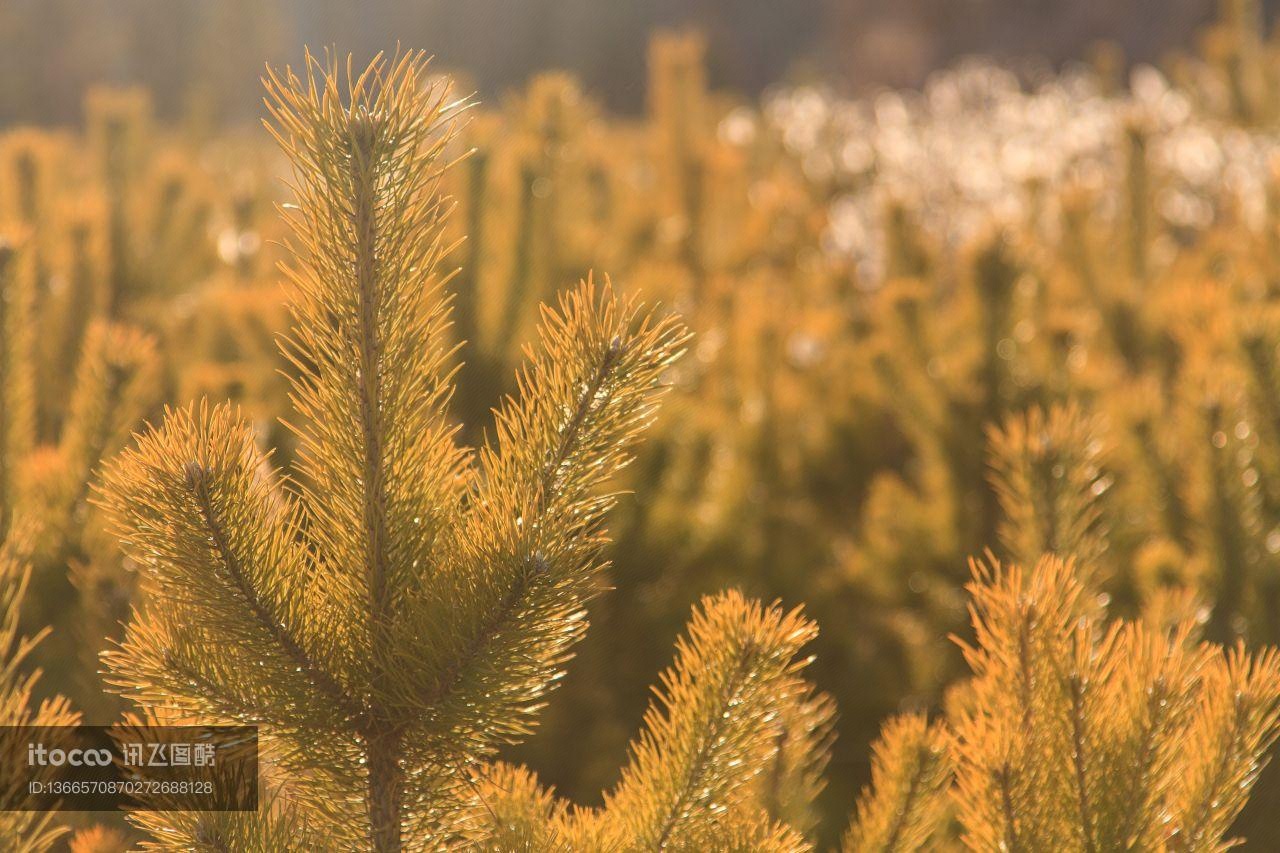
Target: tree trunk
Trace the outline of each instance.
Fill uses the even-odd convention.
[[[403,847],[401,835],[401,812],[404,778],[403,770],[399,763],[400,737],[397,732],[381,732],[368,737],[368,791],[367,795],[370,823],[370,838],[372,849],[378,853],[401,853]]]

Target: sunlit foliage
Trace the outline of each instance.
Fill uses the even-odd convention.
[[[1118,81],[1104,67],[1024,79],[978,60],[938,74],[921,91],[847,100],[815,84],[774,89],[759,105],[710,88],[702,38],[683,32],[654,39],[646,115],[610,117],[571,76],[547,72],[501,101],[475,106],[413,55],[351,72],[328,64],[268,79],[279,153],[263,132],[196,136],[155,120],[146,92],[99,89],[87,100],[84,130],[15,130],[0,137],[0,536],[30,574],[18,633],[52,632],[22,664],[45,669],[31,702],[64,694],[93,721],[112,720],[126,704],[103,689],[98,652],[116,640],[111,679],[146,705],[268,724],[281,751],[260,816],[152,816],[79,834],[75,843],[111,845],[116,833],[181,850],[214,836],[308,849],[329,832],[359,848],[397,827],[404,846],[492,841],[516,849],[772,847],[871,850],[1003,840],[1101,850],[1114,843],[1207,849],[1239,834],[1266,845],[1280,788],[1271,769],[1224,760],[1237,792],[1224,798],[1195,760],[1265,752],[1272,655],[1254,649],[1280,642],[1280,204],[1274,46],[1252,28],[1249,4],[1229,4],[1198,55]],[[1093,773],[1124,778],[1135,691],[1164,655],[1198,674],[1181,696],[1188,753],[1144,782],[1167,835],[1149,836],[1134,805],[1123,833]],[[1039,671],[1032,727],[998,690],[994,640],[1020,623],[1013,579],[1089,632],[1034,626],[1071,668]],[[983,811],[1002,760],[1038,753],[1048,768],[1033,786],[1008,762],[1014,819]],[[1099,763],[1075,772],[1062,742],[1101,711],[1117,724],[1094,744]],[[1233,709],[1213,706],[1239,687],[1254,715],[1229,742],[1204,723]],[[740,728],[700,753],[720,699],[732,692]],[[231,585],[205,503],[261,612]],[[991,567],[967,593],[969,559],[990,549]],[[338,745],[301,768],[297,758],[321,736]],[[741,684],[722,665],[740,652],[754,676]],[[1092,688],[1073,716],[1072,678],[1087,674]],[[579,284],[595,267],[617,283]]]

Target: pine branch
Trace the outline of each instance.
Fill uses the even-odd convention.
[[[798,832],[781,823],[771,821],[767,815],[742,811],[732,813],[713,823],[703,823],[690,826],[685,845],[674,849],[695,851],[715,850],[724,853],[810,853],[813,848]]]
[[[122,448],[158,396],[159,362],[154,339],[129,326],[96,322],[89,324],[59,448],[72,473],[72,479],[80,485],[72,500],[73,507],[85,503],[96,468],[102,460]]]
[[[446,552],[456,555],[405,609],[415,617],[398,648],[426,648],[430,653],[399,662],[408,686],[416,686],[419,702],[439,708],[434,713],[454,716],[462,706],[472,710],[475,727],[449,735],[456,745],[472,739],[480,749],[527,731],[530,715],[585,626],[581,614],[601,564],[602,522],[614,499],[599,490],[629,459],[629,448],[652,417],[663,373],[678,353],[685,336],[679,324],[641,312],[634,302],[617,300],[608,284],[600,289],[589,282],[562,298],[559,313],[545,309],[539,349],[518,378],[518,397],[508,400],[497,416],[495,439],[480,451],[480,469],[462,521],[453,531]]]
[[[906,853],[925,849],[947,816],[947,794],[951,777],[948,736],[940,725],[930,726],[923,716],[910,715],[897,718],[886,724],[873,750],[872,783],[860,796],[855,819],[845,836],[842,847],[845,853]]]
[[[235,592],[263,631],[269,634],[290,660],[328,699],[336,704],[352,719],[362,720],[364,711],[351,701],[333,677],[311,658],[251,584],[245,570],[231,544],[228,532],[221,520],[211,494],[206,470],[198,463],[192,462],[186,468],[186,484],[195,502],[203,528],[213,546],[214,554]]]
[[[1073,735],[1079,733],[1083,741],[1092,723],[1073,713],[1085,714],[1083,690],[1080,705],[1073,704],[1071,684],[1104,675],[1095,671],[1095,659],[1076,644],[1089,633],[1078,634],[1080,620],[1088,618],[1087,602],[1070,563],[1046,557],[1032,571],[975,564],[975,582],[969,586],[977,646],[964,646],[965,657],[974,673],[972,709],[953,722],[956,738],[957,808],[970,846],[1002,843],[1024,849],[1084,849],[1078,764],[1086,756],[1073,753]]]
[[[564,833],[567,805],[556,798],[554,793],[541,787],[533,774],[523,768],[500,763],[483,768],[472,782],[475,816],[471,822],[471,834],[476,843],[485,845],[486,849],[509,851],[513,853],[570,853],[573,849]]]
[[[1029,566],[1047,552],[1073,558],[1090,572],[1098,572],[1107,537],[1100,500],[1111,485],[1102,465],[1103,444],[1097,424],[1074,407],[1052,407],[1047,412],[1037,407],[1007,420],[1001,428],[989,428],[991,479],[999,499],[1003,516],[999,531],[1000,540],[1014,561]]]
[[[242,712],[289,728],[298,725],[298,714],[328,730],[365,712],[341,684],[345,679],[320,662],[333,659],[332,638],[322,614],[312,608],[321,593],[300,540],[298,512],[292,501],[278,493],[248,429],[237,423],[235,411],[225,407],[170,411],[161,426],[139,438],[138,445],[115,459],[103,477],[102,499],[124,544],[145,572],[150,605],[144,618],[131,625],[121,649],[106,656],[119,684],[144,696],[158,690],[180,697],[189,691],[168,672],[177,664],[216,685],[246,685],[245,671],[264,672],[264,679],[221,710]],[[213,639],[219,654],[201,644]]]
[[[160,853],[235,853],[239,851],[276,851],[290,853],[326,849],[334,839],[317,834],[278,788],[269,785],[259,796],[259,809],[248,812],[224,811],[134,811],[128,816],[131,824],[149,833],[150,839],[141,843],[138,849]]]
[[[745,814],[757,776],[766,771],[778,748],[767,726],[783,702],[794,701],[795,678],[805,662],[794,660],[800,648],[813,638],[816,629],[795,610],[785,614],[779,607],[764,608],[732,592],[704,599],[690,623],[687,636],[678,642],[676,663],[663,674],[657,701],[646,714],[646,729],[632,745],[632,758],[617,788],[606,798],[605,814],[623,849],[645,850],[685,849],[699,833],[714,832],[717,825]]]
[[[1122,849],[1219,850],[1230,845],[1224,840],[1280,731],[1280,660],[1273,649],[1252,657],[1239,647],[1227,654],[1193,640],[1197,629],[1191,620],[1173,628],[1127,623],[1101,624],[1066,562],[1046,557],[1030,574],[1017,568],[978,567],[972,590],[977,645],[964,650],[975,676],[963,707],[952,715],[956,770],[955,801],[966,844],[974,849],[1102,851]]]
[[[1205,674],[1195,719],[1186,731],[1182,745],[1185,755],[1172,797],[1172,811],[1179,823],[1169,840],[1171,849],[1182,851],[1222,850],[1232,846],[1223,839],[1243,806],[1266,761],[1265,757],[1280,735],[1280,655],[1273,648],[1253,658],[1240,645],[1213,659]]]
[[[1193,622],[1189,619],[1173,627],[1152,630],[1140,624],[1129,627],[1118,646],[1133,663],[1121,671],[1124,694],[1130,697],[1124,707],[1131,708],[1135,717],[1118,760],[1113,763],[1111,771],[1117,788],[1124,793],[1112,808],[1099,814],[1099,837],[1104,845],[1155,846],[1159,832],[1160,804],[1170,795],[1180,757],[1182,737],[1194,710],[1202,672],[1211,656],[1208,647],[1195,648]]]
[[[461,498],[463,454],[452,443],[443,408],[448,396],[447,302],[435,267],[450,248],[442,233],[451,204],[437,189],[460,104],[450,102],[447,84],[420,88],[427,63],[416,52],[389,64],[377,59],[357,78],[348,64],[343,92],[336,61],[324,66],[309,58],[305,81],[288,72],[268,76],[269,105],[276,124],[270,129],[295,164],[296,207],[285,211],[298,242],[293,265],[285,270],[297,290],[292,306],[296,324],[286,350],[300,372],[292,396],[300,417],[301,471],[313,533],[337,566],[362,566],[361,597],[347,603],[350,618],[377,641],[377,668],[386,668],[392,611],[399,596],[432,561],[432,539]]]
[[[761,775],[759,800],[764,811],[771,819],[807,837],[819,824],[817,799],[825,787],[824,771],[829,761],[836,713],[835,703],[829,696],[803,684],[782,692],[795,698],[782,707],[775,725],[776,755]]]
[[[30,514],[40,520],[39,564],[63,571],[67,561],[81,555],[85,537],[83,516],[102,460],[122,447],[156,400],[159,389],[159,362],[153,338],[127,326],[99,322],[92,325],[87,333],[62,434],[57,448],[43,448],[30,456],[23,467],[22,496]]]
[[[33,693],[41,674],[39,670],[27,671],[24,665],[32,652],[48,633],[42,632],[32,637],[23,637],[20,632],[20,610],[30,577],[30,569],[18,561],[11,543],[0,543],[0,656],[0,731],[0,750],[6,755],[21,755],[26,736],[17,727],[51,727],[76,725],[81,721],[62,697],[47,699],[34,706]],[[0,845],[17,853],[41,853],[51,849],[66,831],[65,827],[52,825],[52,813],[6,810],[0,812]],[[0,804],[15,804],[25,800],[27,780],[18,774],[10,774],[0,789]],[[50,781],[56,768],[49,768],[36,776],[35,781]]]

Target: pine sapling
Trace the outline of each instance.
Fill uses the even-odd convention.
[[[976,643],[964,646],[973,681],[958,687],[949,704],[945,730],[912,716],[888,725],[876,750],[872,789],[865,793],[844,849],[898,851],[930,849],[944,841],[941,820],[953,809],[965,848],[987,851],[1223,850],[1235,844],[1227,836],[1253,788],[1280,730],[1280,657],[1273,648],[1251,655],[1241,645],[1228,650],[1196,640],[1198,627],[1191,619],[1176,625],[1104,620],[1070,562],[1047,555],[1031,570],[976,563],[970,590]]]
[[[498,413],[492,439],[476,453],[457,445],[448,411],[453,360],[440,260],[451,247],[444,235],[450,204],[438,189],[461,110],[446,83],[429,81],[421,54],[377,61],[361,73],[309,59],[304,75],[271,73],[268,83],[273,132],[293,162],[296,203],[285,211],[295,236],[292,281],[294,328],[284,348],[294,362],[299,464],[291,479],[276,471],[232,408],[201,405],[173,411],[110,467],[101,497],[142,574],[147,603],[107,662],[118,687],[145,706],[196,717],[262,724],[290,781],[290,795],[334,846],[390,851],[435,848],[468,832],[472,777],[499,746],[525,735],[585,625],[583,608],[601,564],[602,521],[614,501],[601,487],[628,459],[628,449],[652,416],[661,378],[686,338],[682,328],[589,281],[543,312],[538,344]]]

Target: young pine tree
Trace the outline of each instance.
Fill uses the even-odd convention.
[[[660,376],[676,356],[686,334],[676,321],[655,317],[589,282],[543,313],[539,342],[497,417],[492,440],[475,453],[457,445],[448,412],[452,357],[440,259],[450,248],[443,235],[450,204],[437,187],[462,108],[446,84],[429,82],[419,53],[391,62],[377,60],[363,73],[310,61],[304,74],[269,75],[272,130],[294,164],[297,205],[286,209],[297,242],[292,265],[294,329],[285,346],[299,373],[293,385],[300,462],[292,480],[274,470],[233,410],[203,405],[175,411],[110,466],[102,496],[142,574],[147,604],[107,663],[119,688],[143,705],[166,713],[261,724],[290,783],[290,796],[334,849],[434,849],[475,829],[472,778],[499,746],[524,735],[584,626],[583,609],[601,563],[602,521],[613,500],[601,491],[654,411]],[[156,843],[174,849],[205,846],[226,820],[174,821],[158,828]],[[236,822],[235,837],[260,850],[279,822]],[[643,772],[619,796],[648,796]]]
[[[865,793],[845,849],[897,851],[928,849],[944,842],[938,831],[949,809],[954,809],[965,848],[977,851],[1220,851],[1234,845],[1227,837],[1266,762],[1267,753],[1280,732],[1280,656],[1271,648],[1256,655],[1197,641],[1198,626],[1190,620],[1172,628],[1141,622],[1103,622],[1069,561],[1047,555],[1032,570],[977,564],[970,588],[976,643],[964,649],[974,680],[958,688],[948,710],[947,734],[912,717],[889,725],[876,752],[873,789]]]

